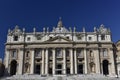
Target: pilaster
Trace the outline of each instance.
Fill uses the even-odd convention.
[[[56,60],[55,55],[56,57],[55,52],[55,48],[52,49],[53,57],[53,72],[52,70],[53,74],[54,76],[55,74],[55,70],[56,66],[56,62],[55,58]]]
[[[23,49],[19,49],[19,55],[18,53],[19,57],[19,71],[18,69],[19,73],[17,74],[22,74],[23,72],[23,56],[24,58],[23,53]]]
[[[110,71],[111,75],[116,75],[115,72],[115,67],[114,56],[113,49],[110,49],[109,47],[108,52],[109,56],[110,56],[111,68],[111,73]]]
[[[45,57],[46,61],[46,67],[45,65],[46,69],[45,67],[46,75],[48,74],[48,48],[46,48],[46,59]]]
[[[99,73],[100,75],[100,59],[99,50],[97,49],[94,50],[95,55],[95,59],[96,67],[96,73]]]
[[[86,48],[84,48],[84,55],[85,67],[85,74],[89,73],[88,72],[88,64],[87,61],[88,63],[87,59],[87,55]]]
[[[74,74],[74,71],[73,62],[74,64],[73,59],[73,49],[70,49],[70,73],[73,74]]]
[[[45,53],[44,55],[45,52],[43,48],[42,50],[42,74],[46,73],[45,72]]]
[[[74,57],[75,69],[75,74],[77,74],[77,56],[76,49],[74,49],[74,55],[75,59]]]
[[[32,49],[31,52],[31,67],[30,71],[32,72],[29,73],[34,74],[34,56],[35,58],[34,53],[34,49]]]
[[[66,57],[65,48],[63,48],[63,67],[64,71],[63,69],[63,74],[66,74]]]

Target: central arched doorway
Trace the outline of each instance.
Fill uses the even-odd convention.
[[[108,75],[109,73],[108,67],[109,61],[107,60],[103,60],[103,73],[104,75]]]
[[[12,60],[10,66],[10,75],[15,75],[16,74],[17,62],[16,60]]]

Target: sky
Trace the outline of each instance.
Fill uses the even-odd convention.
[[[120,0],[0,0],[0,58],[2,58],[4,57],[5,49],[5,45],[7,37],[8,29],[14,29],[15,26],[18,25],[20,29],[25,28],[26,32],[32,32],[34,27],[36,27],[37,31],[42,31],[43,26],[44,27],[49,27],[51,30],[53,26],[56,26],[60,16],[61,18],[62,16],[63,25],[67,28],[76,26],[77,31],[82,31],[82,28],[85,27],[87,32],[92,31],[95,25],[98,29],[100,25],[104,23],[105,27],[110,28],[112,35],[112,39],[115,44],[120,38]]]

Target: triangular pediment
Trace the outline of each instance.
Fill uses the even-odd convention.
[[[45,42],[72,42],[72,40],[70,40],[70,39],[59,36],[51,38],[50,39]]]

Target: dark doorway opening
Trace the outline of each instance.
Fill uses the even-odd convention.
[[[108,75],[109,74],[108,65],[109,64],[108,60],[103,60],[103,73],[104,75]]]
[[[70,68],[67,68],[66,73],[69,74],[70,74]]]
[[[37,74],[41,74],[40,71],[41,73],[41,68],[40,64],[37,64],[35,68],[35,73]]]
[[[79,64],[78,67],[78,74],[83,74],[83,64]]]
[[[58,71],[57,69],[57,74],[62,74],[62,66],[63,65],[59,64],[57,66]]]
[[[57,74],[62,74],[62,72],[63,71],[59,70],[58,69]]]
[[[10,75],[15,75],[16,73],[17,65],[17,61],[16,60],[12,60],[10,66]]]
[[[52,74],[52,68],[49,68],[48,74],[49,73],[51,76]]]

